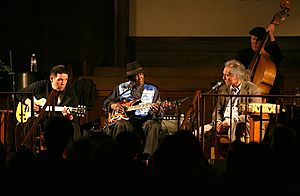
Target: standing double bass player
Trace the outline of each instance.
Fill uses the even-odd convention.
[[[271,62],[269,62],[275,64],[276,72],[274,76],[274,83],[270,90],[269,94],[280,94],[281,84],[282,86],[281,81],[280,64],[283,60],[283,55],[281,50],[275,38],[275,26],[274,24],[270,24],[267,28],[261,27],[255,27],[249,31],[249,35],[251,36],[251,46],[247,48],[238,51],[235,58],[244,64],[247,69],[250,67],[251,62],[260,45],[267,32],[269,34],[269,38],[268,42],[264,45],[262,49],[269,55]]]
[[[260,87],[263,95],[274,94],[279,94],[281,89],[281,74],[279,68],[279,66],[283,59],[283,56],[280,48],[276,42],[274,33],[275,31],[275,26],[280,24],[283,21],[289,16],[288,12],[290,11],[289,0],[281,0],[280,5],[281,10],[276,13],[273,18],[271,22],[266,29],[263,27],[256,27],[250,30],[249,33],[251,36],[251,48],[244,49],[238,52],[236,56],[236,59],[243,63],[251,72],[251,81],[255,84]]]
[[[263,95],[274,94],[279,94],[281,90],[281,79],[280,64],[283,60],[283,56],[280,48],[275,39],[275,35],[274,34],[276,25],[278,25],[288,17],[288,13],[290,9],[288,0],[281,0],[280,5],[281,11],[277,12],[274,16],[271,22],[266,29],[263,27],[256,27],[250,30],[249,33],[251,36],[251,48],[244,49],[238,52],[235,58],[239,60],[251,71],[251,81],[258,86],[261,90]],[[270,116],[270,121],[269,125],[264,124],[268,127],[267,128],[266,133],[272,130],[272,124],[275,125],[274,117]],[[276,99],[269,98],[264,101],[270,102],[277,102]],[[263,141],[268,143],[271,141],[266,136]]]

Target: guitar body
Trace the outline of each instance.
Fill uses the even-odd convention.
[[[123,101],[118,103],[120,103],[123,106],[126,113],[122,113],[117,111],[111,111],[113,112],[109,113],[108,118],[108,124],[109,126],[116,123],[118,121],[123,119],[125,120],[129,120],[129,117],[127,116],[132,116],[129,114],[131,114],[129,110],[128,112],[128,107],[135,105],[139,102],[141,101],[136,99],[128,102]]]
[[[31,116],[31,111],[29,106],[25,104],[22,104],[20,101],[17,106],[16,114],[16,118],[18,122],[27,122],[27,121]],[[38,100],[35,97],[34,99],[34,103],[38,105],[43,106],[46,102],[47,100],[44,98],[42,98]],[[39,115],[35,113],[36,118]]]
[[[19,102],[16,110],[16,118],[18,122],[27,122],[27,120],[31,117],[31,113],[29,108],[30,107],[26,105],[21,103],[22,102]]]

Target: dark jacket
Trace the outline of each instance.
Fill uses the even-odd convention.
[[[44,79],[46,80],[37,81],[31,84],[27,87],[20,90],[19,92],[33,92],[35,98],[38,100],[42,98],[46,98],[47,99],[50,94],[52,90],[52,88],[51,83],[49,79]],[[64,96],[60,103],[55,105],[57,106],[78,107],[78,102],[77,97],[72,86],[68,83],[66,86]],[[74,139],[80,138],[81,135],[78,120],[78,116],[77,118],[74,114],[74,119],[71,121],[74,128]],[[23,101],[27,98],[30,98],[25,95],[22,98],[19,94],[18,98]],[[45,117],[45,125],[47,124],[48,120],[47,118],[48,114],[46,112]],[[62,115],[61,112],[57,112],[56,111],[55,116],[59,116]]]

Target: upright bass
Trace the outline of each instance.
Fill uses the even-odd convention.
[[[262,94],[267,95],[270,91],[274,83],[277,71],[276,65],[272,61],[269,54],[265,51],[264,47],[269,38],[269,31],[266,31],[266,32],[254,56],[251,61],[249,68],[252,74],[251,81],[262,89]],[[284,20],[287,18],[290,9],[288,0],[284,0],[283,2],[282,0],[280,6],[282,10],[276,13],[273,18],[271,22],[271,24],[278,25]]]

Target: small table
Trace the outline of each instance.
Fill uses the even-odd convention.
[[[248,142],[256,142],[261,143],[262,139],[262,129],[266,129],[270,120],[270,114],[279,114],[280,110],[280,105],[276,104],[266,103],[248,103],[247,106],[244,102],[239,105],[239,110],[250,116],[250,141]]]

